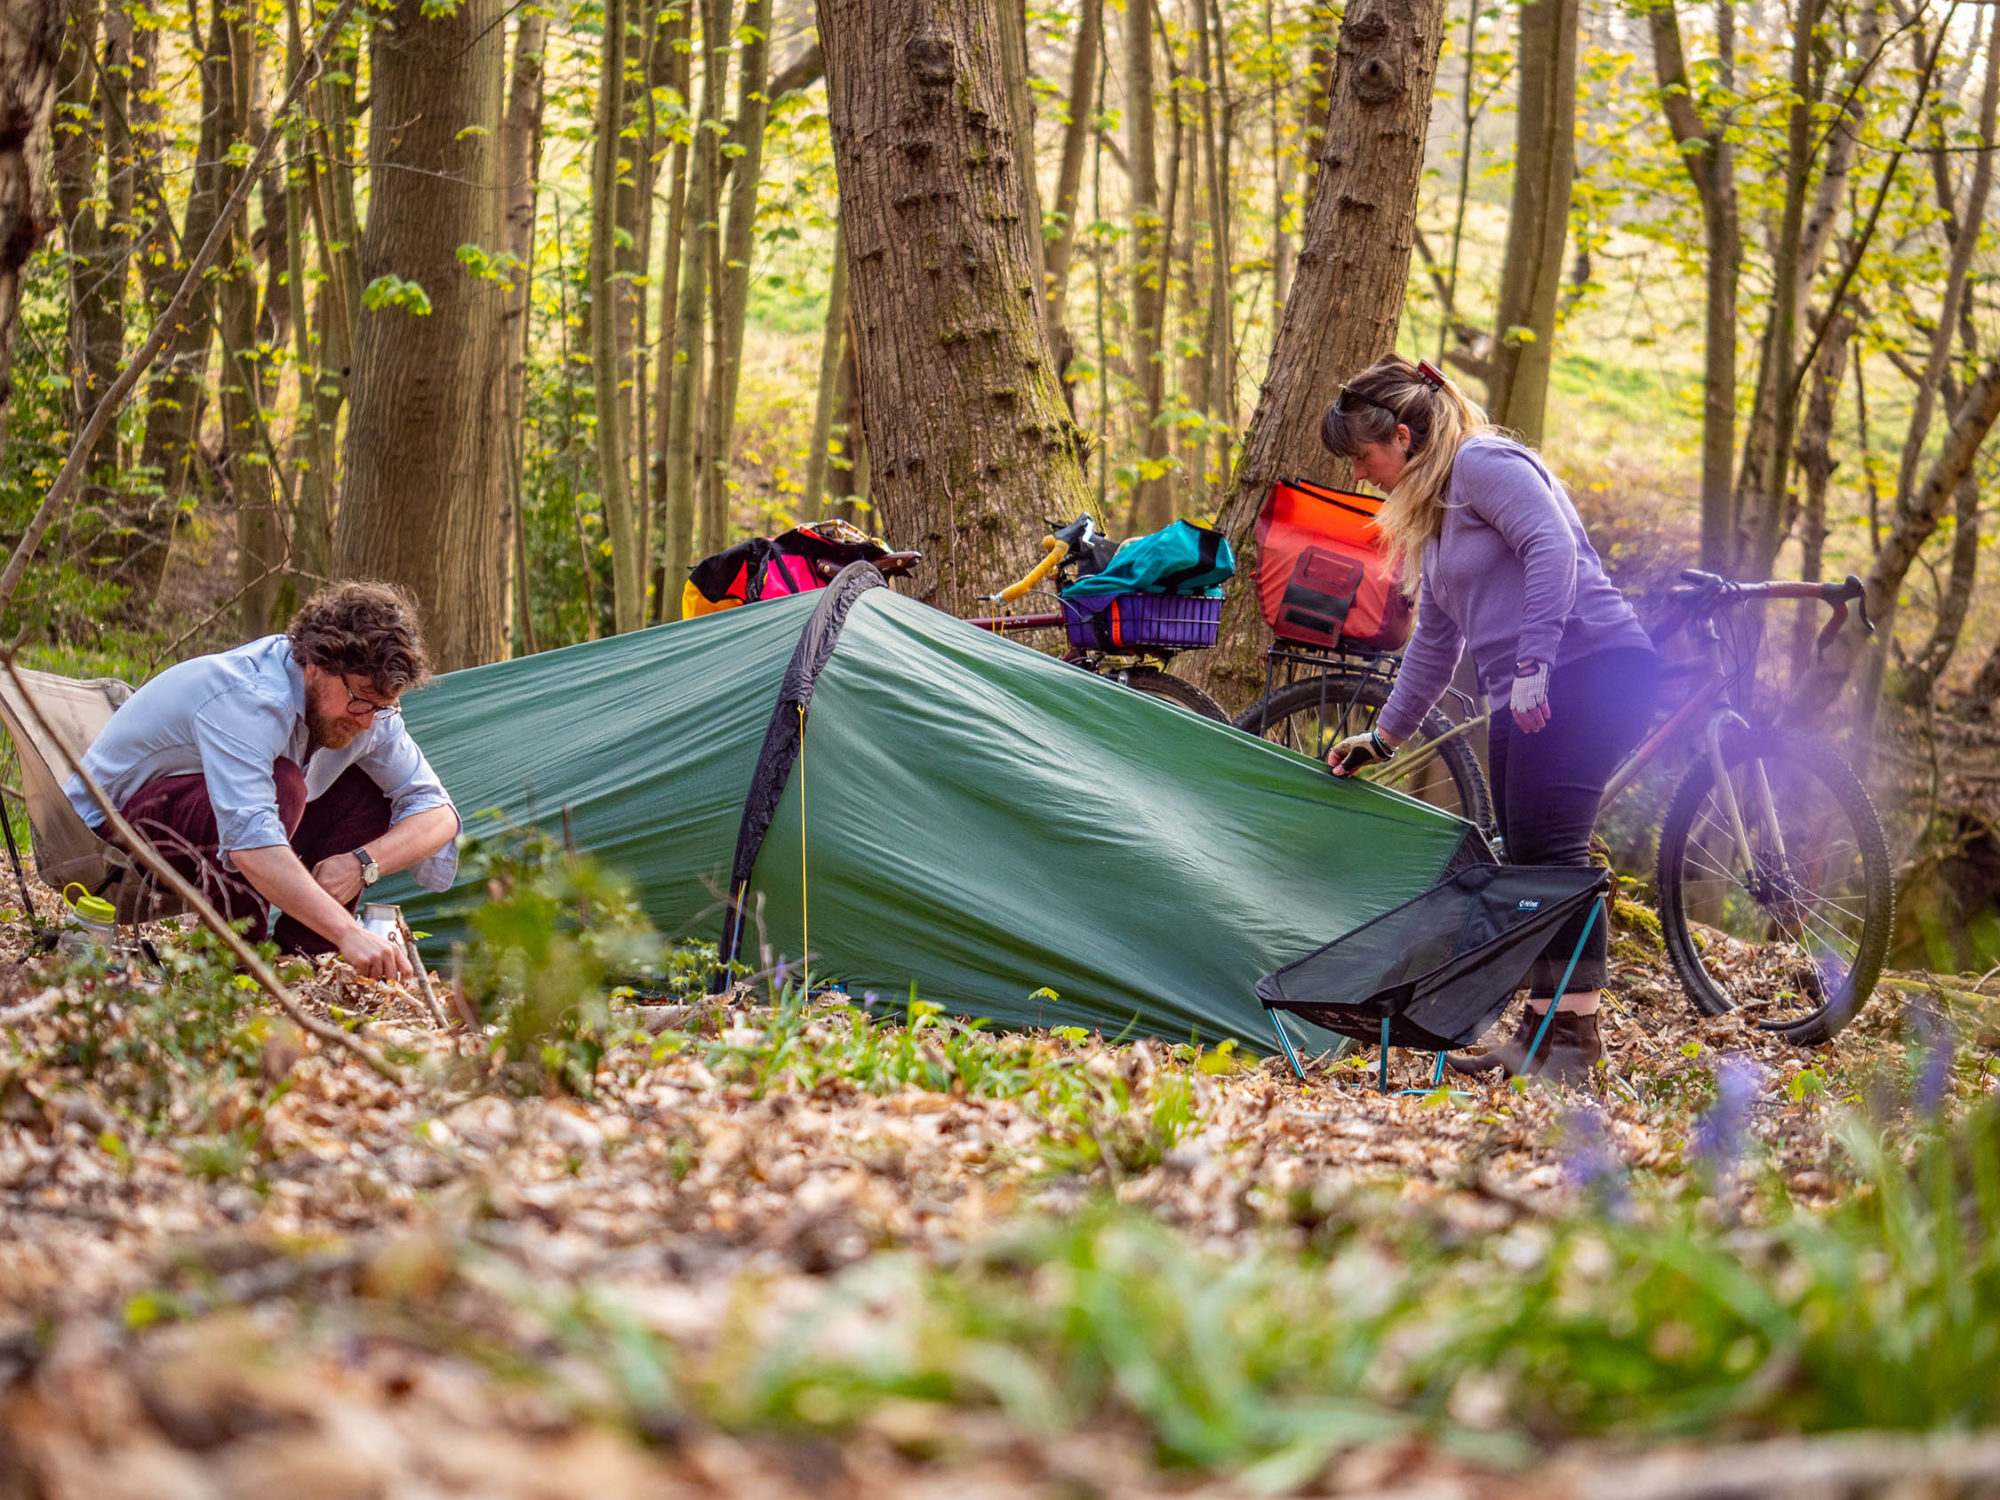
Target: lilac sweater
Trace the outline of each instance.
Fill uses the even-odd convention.
[[[1381,732],[1403,738],[1412,733],[1448,686],[1468,641],[1485,691],[1502,707],[1509,699],[1516,661],[1531,658],[1558,666],[1608,649],[1652,646],[1631,605],[1610,582],[1570,499],[1536,456],[1509,439],[1484,435],[1467,441],[1455,458],[1441,536],[1424,547],[1417,624],[1390,697],[1377,719]]]

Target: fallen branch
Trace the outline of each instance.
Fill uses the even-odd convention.
[[[309,1014],[243,935],[124,818],[93,775],[79,761],[42,713],[36,696],[20,674],[13,650],[0,651],[0,659],[35,723],[105,816],[107,830],[116,834],[123,847],[228,947],[245,970],[273,999],[290,1020],[325,1043],[346,1051],[381,1077],[400,1086],[403,1075],[358,1038]]]
[[[49,528],[73,492],[98,443],[128,397],[162,351],[172,330],[180,326],[204,276],[218,259],[252,193],[261,188],[266,170],[284,133],[281,124],[295,110],[307,84],[317,77],[355,6],[356,0],[340,0],[271,118],[272,122],[169,302],[156,319],[146,339],[106,391],[75,438],[60,471],[0,576],[0,612],[4,612]]]

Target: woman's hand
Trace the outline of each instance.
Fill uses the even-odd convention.
[[[1388,760],[1393,756],[1397,743],[1388,739],[1375,730],[1371,730],[1342,739],[1333,746],[1327,757],[1328,770],[1336,777],[1346,777],[1365,765]]]
[[[1549,663],[1529,659],[1518,662],[1512,686],[1510,708],[1517,727],[1524,733],[1538,733],[1551,719],[1548,701]]]

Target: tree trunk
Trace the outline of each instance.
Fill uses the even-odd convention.
[[[828,491],[838,517],[873,531],[863,513],[869,509],[868,462],[865,415],[860,392],[853,334],[853,317],[851,299],[843,335],[843,351],[836,387],[831,435],[842,447],[838,460],[829,455],[831,474]]]
[[[686,206],[677,303],[663,496],[666,516],[664,572],[666,588],[661,610],[668,619],[679,619],[682,587],[696,550],[697,408],[702,390],[704,307],[709,246],[718,234],[720,166],[714,123],[719,120],[726,64],[723,41],[729,29],[733,0],[704,0],[702,43],[704,78]],[[725,514],[720,537],[705,524],[698,536],[704,555],[727,546]]]
[[[1825,544],[1828,532],[1826,502],[1828,486],[1836,463],[1830,451],[1836,404],[1841,387],[1854,320],[1844,313],[1832,328],[1815,361],[1804,422],[1798,444],[1797,458],[1805,488],[1798,525],[1801,548],[1801,580],[1818,581],[1822,575]],[[1795,614],[1792,653],[1792,680],[1799,680],[1809,667],[1820,607],[1814,603],[1802,604]]]
[[[531,294],[533,283],[534,230],[545,111],[545,51],[549,16],[531,7],[523,10],[516,27],[501,140],[501,180],[503,187],[504,249],[511,262],[503,317],[507,490],[507,528],[514,534],[502,594],[519,596],[515,609],[504,608],[517,600],[503,598],[503,616],[520,622],[516,640],[510,641],[510,655],[534,650],[524,515],[525,494],[522,447],[529,347],[532,333]]]
[[[1237,377],[1233,296],[1234,279],[1231,145],[1236,108],[1229,79],[1228,36],[1219,0],[1206,0],[1206,22],[1213,28],[1213,103],[1206,88],[1201,101],[1207,147],[1212,244],[1209,349],[1211,364],[1209,411],[1217,418],[1217,484],[1226,483],[1237,418]]]
[[[1137,446],[1137,471],[1128,509],[1128,528],[1136,533],[1156,530],[1172,519],[1166,432],[1160,423],[1165,393],[1164,325],[1167,302],[1169,219],[1162,214],[1159,196],[1151,0],[1128,0],[1125,18],[1127,165],[1132,233],[1130,280],[1131,336],[1128,343],[1137,393],[1133,416]]]
[[[711,376],[704,427],[705,480],[704,515],[711,535],[726,536],[729,526],[735,413],[740,381],[750,273],[768,103],[766,98],[771,0],[747,0],[741,33],[744,37],[738,70],[738,100],[732,142],[741,152],[734,159],[716,299],[716,325],[713,331],[714,368]]]
[[[1813,137],[1813,35],[1823,0],[1800,0],[1794,18],[1793,55],[1782,212],[1773,269],[1775,288],[1766,345],[1763,393],[1771,408],[1772,438],[1759,491],[1759,512],[1751,520],[1751,549],[1741,560],[1744,570],[1753,577],[1768,576],[1783,538],[1781,522],[1786,503],[1797,405],[1795,392],[1796,324],[1801,298],[1800,279],[1806,194],[1815,148]]]
[[[848,270],[844,230],[837,224],[821,359],[804,488],[805,505],[815,513],[823,506],[829,443],[841,372],[845,363],[848,310]]]
[[[368,286],[391,274],[423,287],[432,310],[422,315],[380,296],[358,316],[343,500],[336,533],[336,568],[343,574],[379,577],[408,586],[424,604],[433,652],[446,670],[494,660],[504,648],[500,554],[504,548],[504,344],[506,288],[459,263],[458,246],[497,246],[504,236],[499,154],[505,48],[502,0],[467,0],[449,14],[424,15],[424,0],[397,0],[375,38],[370,113],[371,205],[359,259]]]
[[[649,497],[654,513],[653,530],[661,538],[654,578],[652,619],[658,624],[677,617],[681,581],[676,568],[684,569],[688,562],[686,540],[681,541],[681,552],[674,556],[667,506],[667,459],[670,440],[676,330],[679,324],[679,294],[688,198],[689,143],[678,139],[669,155],[669,203],[662,255],[659,351],[656,367]],[[669,13],[660,31],[652,67],[652,86],[669,89],[684,112],[690,101],[692,4],[682,3]],[[816,43],[810,51],[817,67],[818,49]]]
[[[0,18],[0,420],[12,395],[12,355],[24,267],[55,217],[49,187],[52,119],[57,93],[63,22],[59,0],[13,0]]]
[[[1029,76],[1026,0],[999,0],[997,15],[999,21],[1003,88],[1012,129],[1015,159],[1021,164],[1022,213],[1033,228],[1030,250],[1038,297],[1052,359],[1060,343],[1059,330],[1047,301],[1046,247],[1037,166],[1034,99]]]
[[[170,339],[149,382],[147,415],[140,461],[161,487],[158,500],[141,508],[135,504],[124,517],[123,561],[119,574],[133,607],[143,607],[152,601],[164,571],[180,504],[193,478],[192,464],[205,396],[209,354],[216,314],[214,281],[204,281]],[[213,6],[205,53],[199,60],[202,114],[192,181],[177,249],[170,249],[159,272],[168,294],[184,272],[188,257],[207,239],[228,192],[231,173],[227,158],[245,121],[235,119],[228,100],[231,86],[230,29],[225,4]]]
[[[1876,651],[1892,637],[1896,604],[1903,582],[1923,545],[1934,532],[1946,504],[1970,472],[1981,446],[2000,414],[2000,360],[1989,363],[1969,385],[1927,473],[1911,495],[1900,503],[1882,545],[1863,580],[1876,630]],[[1862,640],[1852,629],[1816,662],[1794,710],[1803,717],[1816,716],[1830,710],[1862,653]],[[1873,714],[1867,694],[1858,708],[1864,721]],[[1870,681],[1879,682],[1879,668],[1871,668]]]
[[[999,23],[994,0],[936,6],[924,0],[818,0],[819,30],[827,56],[831,126],[849,248],[857,364],[868,409],[872,496],[883,532],[894,544],[924,551],[915,592],[943,609],[957,610],[1028,567],[1045,517],[1074,515],[1088,507],[1082,439],[1064,404],[1042,325],[1043,308],[1022,175],[998,62]]]
[[[1950,573],[1929,637],[1904,667],[1903,697],[1914,708],[1928,703],[1954,655],[1968,615],[1976,583],[1980,535],[1981,486],[1976,472],[1969,469],[1956,486]]]
[[[272,466],[263,426],[264,384],[261,361],[257,286],[247,214],[235,223],[217,281],[217,313],[223,359],[217,380],[217,403],[220,425],[216,471],[236,519],[240,628],[247,638],[271,632],[289,556],[285,527],[277,505]],[[242,11],[230,12],[230,68],[227,94],[229,116],[223,127],[233,139],[249,137],[258,92],[256,31]],[[241,168],[230,163],[218,182],[225,200],[241,181]]]
[[[1309,195],[1295,279],[1280,321],[1265,381],[1219,522],[1236,548],[1242,577],[1255,571],[1254,521],[1275,479],[1295,476],[1342,484],[1350,474],[1319,445],[1320,420],[1344,380],[1393,349],[1406,289],[1434,79],[1444,27],[1444,0],[1351,0],[1342,26],[1330,89],[1330,107]],[[1210,688],[1240,699],[1261,688],[1267,632],[1258,613],[1254,588],[1233,589],[1225,609],[1223,642],[1205,657]]]
[[[1065,127],[1058,175],[1055,208],[1057,235],[1046,247],[1045,272],[1048,279],[1049,322],[1057,342],[1057,357],[1062,363],[1062,351],[1069,343],[1066,328],[1068,281],[1076,244],[1077,218],[1085,147],[1095,130],[1093,95],[1103,35],[1103,0],[1082,0],[1077,36],[1072,52]]]
[[[115,378],[123,353],[125,243],[109,213],[100,214],[99,161],[116,104],[105,99],[93,61],[100,27],[96,0],[79,0],[71,7],[62,57],[58,115],[54,127],[54,180],[68,248],[70,379],[69,428],[77,432]],[[115,424],[107,428],[92,454],[78,494],[79,510],[88,515],[85,532],[95,532],[116,502],[113,488],[118,464],[118,433]],[[116,76],[107,68],[106,81]]]
[[[1670,3],[1647,12],[1665,116],[1697,192],[1703,218],[1705,258],[1705,295],[1701,507],[1701,566],[1712,571],[1724,571],[1733,564],[1737,529],[1734,474],[1737,389],[1737,305],[1742,253],[1733,141],[1727,118],[1704,119],[1697,108],[1685,60],[1677,17]],[[1735,0],[1716,0],[1717,86],[1726,93],[1733,87]]]
[[[1541,437],[1561,284],[1574,155],[1578,0],[1526,0],[1521,9],[1515,182],[1498,299],[1489,404],[1493,419],[1534,443]]]
[[[644,574],[638,550],[638,524],[631,493],[626,433],[627,399],[622,388],[621,314],[616,250],[617,204],[624,108],[626,0],[607,0],[594,154],[589,278],[592,290],[591,337],[597,459],[606,530],[611,546],[614,633],[635,631],[644,623]]]

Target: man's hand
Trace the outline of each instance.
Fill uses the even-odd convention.
[[[409,978],[413,972],[402,945],[379,937],[356,925],[351,933],[342,939],[339,949],[341,956],[363,976],[378,979]]]
[[[336,901],[344,906],[351,907],[364,889],[361,863],[357,855],[350,853],[333,856],[319,862],[312,870],[313,880]]]

